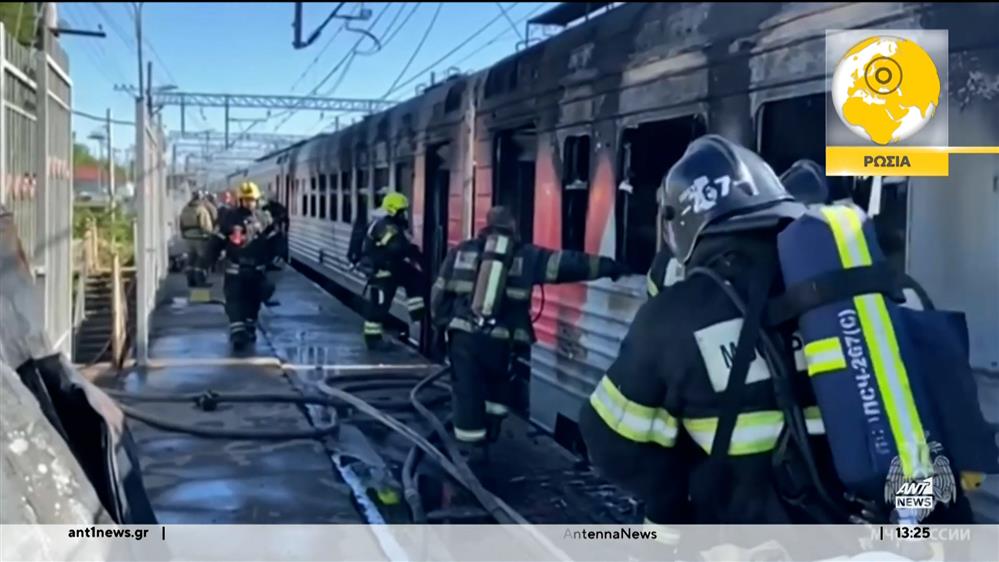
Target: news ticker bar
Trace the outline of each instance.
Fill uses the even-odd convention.
[[[920,147],[826,146],[826,172],[828,176],[949,176],[949,154],[999,154],[999,147],[979,146]]]
[[[941,526],[720,526],[468,525],[312,525],[290,526],[273,525],[79,526],[53,525],[0,525],[0,560],[25,560],[135,562],[175,560],[213,562],[282,561],[405,561],[428,560],[475,562],[596,561],[747,560],[841,561],[854,560],[904,561],[927,560],[968,562],[994,560],[999,549],[999,525]]]

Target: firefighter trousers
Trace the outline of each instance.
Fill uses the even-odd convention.
[[[225,310],[229,320],[230,340],[235,344],[244,344],[251,341],[255,341],[258,317],[261,305],[272,294],[274,289],[263,272],[254,270],[237,273],[226,273],[224,281]]]
[[[512,348],[510,342],[486,335],[451,329],[449,333],[449,352],[452,369],[452,400],[454,433],[457,440],[468,443],[480,443],[494,440],[498,436],[499,424],[508,412],[510,388],[510,363],[512,356]]]
[[[377,275],[369,280],[366,291],[366,304],[364,310],[365,321],[363,327],[364,340],[368,347],[374,347],[382,342],[384,331],[384,324],[388,319],[393,301],[401,282],[407,296],[406,305],[411,321],[418,322],[422,320],[425,310],[424,300],[419,276],[415,274],[400,275],[399,282],[393,276],[378,277]]]
[[[207,285],[208,270],[209,266],[208,261],[208,240],[199,238],[187,238],[185,241],[187,246],[188,260],[186,275],[189,287],[202,287]]]

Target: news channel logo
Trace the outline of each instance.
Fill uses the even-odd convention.
[[[827,175],[887,176],[946,176],[948,172],[948,32],[944,30],[834,30],[826,34],[826,55],[827,75],[831,76],[827,90],[826,119]]]

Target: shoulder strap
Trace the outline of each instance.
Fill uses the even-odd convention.
[[[771,286],[776,274],[776,264],[770,259],[759,271],[750,282],[747,308],[732,364],[726,388],[721,398],[718,422],[710,454],[712,458],[726,457],[730,448],[731,441],[741,407],[742,391],[745,386],[750,364],[755,356],[763,320],[764,312]],[[688,271],[688,277],[699,274],[708,277],[723,288],[730,283],[714,270],[708,268],[700,267]]]

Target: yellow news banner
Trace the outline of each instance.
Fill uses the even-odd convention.
[[[999,147],[977,146],[927,147],[878,147],[856,146],[826,146],[826,175],[831,176],[949,176],[949,154],[999,154]]]

